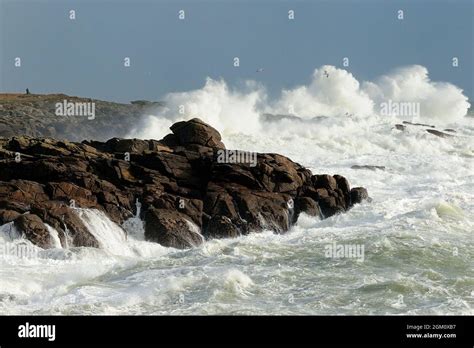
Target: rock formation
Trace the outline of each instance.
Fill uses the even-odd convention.
[[[93,208],[104,212],[113,221],[120,224],[135,214],[135,204],[137,200],[142,204],[141,217],[145,224],[145,239],[171,247],[186,248],[198,245],[206,238],[225,238],[266,230],[282,233],[288,230],[302,212],[324,218],[343,212],[369,196],[364,188],[351,188],[347,179],[338,175],[314,175],[307,169],[285,157],[277,154],[256,154],[255,164],[219,160],[218,151],[226,151],[219,132],[199,119],[192,120],[171,125],[172,132],[160,141],[113,138],[105,142],[95,141],[71,142],[64,140],[18,136],[0,139],[0,224],[11,222],[32,242],[44,248],[52,246],[46,224],[57,230],[63,247],[68,235],[73,246],[99,247],[98,241],[88,230],[73,209],[80,208]]]

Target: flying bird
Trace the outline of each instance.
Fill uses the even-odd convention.
[[[264,70],[264,68],[259,68],[255,71],[258,73],[259,72],[263,72]]]

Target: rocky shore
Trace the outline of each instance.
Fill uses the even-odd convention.
[[[55,229],[63,246],[70,240],[69,246],[100,247],[99,242],[88,230],[75,211],[79,208],[91,208],[104,212],[111,220],[120,225],[136,213],[136,202],[141,203],[141,217],[144,221],[146,240],[177,248],[188,248],[202,243],[204,239],[225,238],[266,230],[282,233],[288,231],[302,213],[325,218],[345,211],[368,197],[367,190],[361,187],[351,188],[347,179],[338,175],[313,175],[311,171],[283,156],[276,154],[255,154],[255,162],[235,161],[237,152],[226,150],[218,131],[197,118],[189,121],[175,123],[171,128],[172,132],[161,140],[146,140],[113,138],[106,141],[91,141],[73,142],[46,137],[18,135],[0,137],[0,225],[10,222],[33,243],[44,248],[53,247],[48,225]],[[132,107],[143,108],[139,102]]]

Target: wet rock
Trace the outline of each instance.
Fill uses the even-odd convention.
[[[33,203],[31,206],[31,212],[35,214],[41,218],[41,220],[53,227],[58,231],[59,237],[63,246],[68,245],[78,247],[99,247],[99,243],[97,240],[86,227],[73,208],[68,206],[63,203],[54,201],[48,201],[50,202]],[[66,242],[66,238],[70,239]]]
[[[0,209],[0,225],[2,225],[10,222],[13,221],[21,215],[19,212],[12,210]]]
[[[351,205],[353,205],[369,199],[368,193],[366,189],[362,187],[354,187],[356,188],[352,188],[350,193],[351,201]]]
[[[225,148],[224,144],[221,141],[221,136],[219,132],[198,118],[194,118],[188,121],[177,122],[170,127],[173,133],[177,138],[179,144],[183,145],[192,144],[196,144],[206,146],[213,148]]]
[[[17,217],[14,221],[14,226],[29,240],[36,245],[43,248],[48,248],[52,246],[50,238],[49,232],[46,226],[43,222],[41,218],[36,215],[32,214],[24,214]]]
[[[319,217],[317,218],[322,218],[321,210],[319,204],[313,199],[309,197],[297,197],[294,202],[294,213],[292,223],[296,223],[300,214],[304,213],[310,216]]]
[[[282,233],[288,231],[302,213],[323,218],[344,212],[354,204],[368,197],[364,188],[351,188],[347,179],[339,175],[313,175],[311,171],[283,156],[276,154],[252,154],[253,163],[218,160],[219,152],[225,148],[220,135],[215,129],[198,119],[175,123],[170,129],[174,132],[159,140],[148,140],[112,138],[105,142],[89,141],[77,143],[49,138],[38,138],[23,136],[0,140],[0,197],[0,223],[13,221],[27,231],[26,236],[33,242],[43,247],[50,246],[44,227],[46,223],[57,230],[62,245],[96,247],[101,246],[78,216],[78,209],[96,209],[103,212],[115,223],[121,224],[136,213],[135,201],[142,203],[141,216],[145,221],[145,236],[147,240],[177,248],[188,248],[201,244],[203,238],[228,238],[266,230]],[[20,162],[10,155],[20,152]],[[131,156],[124,158],[126,151]]]
[[[335,178],[333,176],[325,174],[326,175],[315,175],[312,177],[312,181],[315,188],[324,188],[328,190],[335,190],[337,187],[337,182]]]
[[[175,211],[151,208],[147,212],[145,216],[145,236],[146,240],[159,243],[164,246],[182,249],[188,248],[200,245],[203,241],[199,233],[194,231],[185,215]]]
[[[115,153],[116,152],[124,153],[126,152],[133,153],[142,153],[145,151],[150,150],[150,146],[149,142],[144,140],[138,139],[115,139],[117,138],[107,141]]]
[[[333,176],[336,181],[337,185],[337,188],[341,189],[344,194],[346,194],[350,192],[350,185],[348,180],[344,177],[340,175],[335,175]]]
[[[234,238],[240,236],[241,232],[237,226],[230,218],[226,216],[217,215],[213,216],[207,224],[205,232],[205,237],[209,239],[220,238]]]
[[[431,134],[435,135],[442,138],[449,138],[454,136],[454,135],[442,132],[437,130],[431,129],[426,129],[427,132]]]

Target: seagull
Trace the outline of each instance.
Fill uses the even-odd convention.
[[[328,79],[329,75],[328,72],[325,70],[324,69],[324,74]]]
[[[255,71],[258,73],[259,72],[263,72],[264,70],[264,68],[259,68]]]

